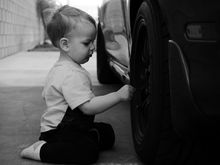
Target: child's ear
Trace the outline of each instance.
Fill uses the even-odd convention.
[[[69,43],[68,45],[69,42],[67,38],[61,38],[60,41],[59,45],[60,43],[60,48],[64,51],[68,51],[69,49]]]

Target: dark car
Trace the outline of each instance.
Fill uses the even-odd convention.
[[[98,18],[97,53],[97,72],[98,80],[102,83],[115,83],[119,82],[128,83],[135,87],[136,91],[131,103],[131,117],[132,131],[135,150],[142,161],[148,164],[201,164],[205,162],[216,163],[219,159],[215,157],[219,154],[218,142],[220,129],[220,44],[219,40],[220,36],[220,1],[216,0],[118,0],[104,0],[99,7]],[[218,152],[213,152],[216,148]]]

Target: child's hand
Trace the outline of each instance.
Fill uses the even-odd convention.
[[[124,85],[124,86],[120,88],[117,92],[117,93],[119,96],[121,101],[127,101],[131,99],[135,91],[135,87],[134,89],[131,85]]]

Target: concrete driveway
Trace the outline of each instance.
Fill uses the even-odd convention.
[[[59,54],[55,51],[51,52],[45,52],[41,51],[39,52],[34,51],[30,52],[22,52],[4,59],[0,60],[0,165],[13,165],[22,164],[26,165],[31,164],[31,165],[44,164],[44,163],[19,158],[19,154],[22,149],[37,140],[39,135],[39,120],[42,112],[45,108],[45,104],[41,97],[41,93],[45,77],[51,67],[57,59]],[[96,121],[104,121],[112,124],[116,133],[116,142],[115,146],[112,150],[101,153],[98,164],[141,164],[134,151],[131,135],[130,120],[129,105],[127,101],[119,104],[111,109],[111,110],[96,116]],[[99,95],[114,91],[120,87],[120,85],[102,85],[98,83],[96,76],[96,59],[94,55],[84,67],[89,71],[92,76],[92,80],[94,87],[95,94]]]

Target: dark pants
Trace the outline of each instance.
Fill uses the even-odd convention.
[[[110,124],[93,122],[94,116],[88,116],[83,114],[78,108],[73,110],[72,111],[69,107],[63,119],[56,129],[41,133],[39,140],[43,140],[47,142],[41,148],[40,153],[40,157],[43,162],[56,163],[68,163],[85,164],[89,164],[94,163],[98,160],[99,151],[109,149],[114,145],[115,137],[113,129]]]

